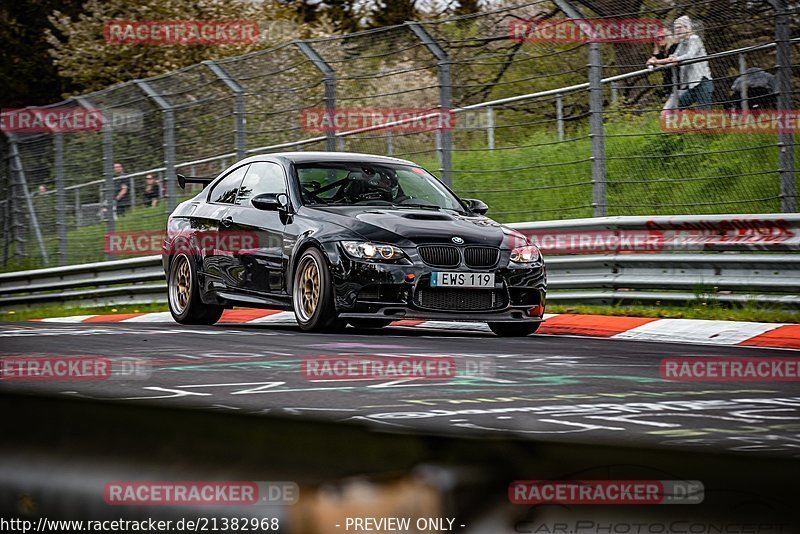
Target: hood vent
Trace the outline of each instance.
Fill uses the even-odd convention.
[[[400,216],[407,219],[420,220],[443,221],[450,221],[454,218],[446,214],[432,213],[406,213],[404,214],[397,214]]]

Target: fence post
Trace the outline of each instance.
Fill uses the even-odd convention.
[[[114,211],[113,199],[115,195],[114,187],[113,164],[113,147],[112,126],[110,121],[103,120],[102,133],[102,161],[103,175],[105,182],[105,194],[103,194],[102,187],[100,197],[103,207],[106,220],[107,233],[112,234],[115,228]],[[91,112],[96,111],[96,108],[90,103],[86,97],[77,96],[73,98],[84,109]]]
[[[407,22],[405,23],[428,49],[437,61],[439,88],[439,107],[441,113],[450,114],[452,107],[452,88],[449,58],[444,50],[418,22]],[[447,186],[452,187],[453,183],[452,176],[452,148],[453,144],[452,131],[452,124],[448,128],[437,129],[437,149],[439,153],[441,179]],[[438,124],[442,124],[441,116]]]
[[[603,117],[602,59],[599,42],[592,42],[589,46],[589,97],[591,152],[593,195],[593,216],[602,217],[607,215],[604,132]]]
[[[25,248],[24,236],[22,235],[20,218],[17,198],[16,196],[18,187],[16,182],[9,145],[8,150],[8,154],[4,159],[4,163],[8,163],[8,187],[6,194],[4,220],[4,237],[3,266],[7,265],[9,260],[9,249],[12,243],[15,243],[14,251],[14,255],[24,256]]]
[[[14,134],[7,132],[12,162],[11,173],[16,176],[15,182],[19,190],[21,190],[26,204],[31,225],[36,239],[38,243],[41,257],[45,266],[49,265],[49,260],[36,213],[30,195],[22,161]]]
[[[495,121],[494,108],[490,106],[486,107],[487,131],[487,141],[489,150],[495,150]]]
[[[176,206],[176,171],[175,166],[176,162],[175,147],[175,127],[174,112],[173,108],[165,98],[164,98],[144,80],[135,80],[133,83],[137,85],[145,94],[149,98],[153,100],[162,111],[164,118],[163,126],[164,144],[164,148],[165,178],[167,186],[167,196],[166,209],[168,214],[172,212]]]
[[[749,109],[748,95],[748,91],[746,73],[747,68],[745,54],[738,54],[739,70],[741,78],[741,93],[740,91],[741,99],[741,109],[745,111]]]
[[[792,107],[792,75],[790,17],[787,0],[773,0],[776,11],[775,21],[776,31],[775,37],[776,45],[776,77],[778,96],[778,111],[789,111]],[[793,213],[797,211],[797,196],[795,182],[794,153],[794,142],[792,129],[786,129],[778,133],[781,211]]]
[[[335,72],[330,66],[316,51],[309,43],[301,40],[295,40],[294,43],[300,51],[319,71],[323,76],[325,109],[331,119],[333,118],[335,111],[336,104],[335,89]],[[330,131],[326,131],[326,151],[337,151],[337,146],[335,132],[333,128],[329,128]]]
[[[593,216],[598,217],[606,216],[607,212],[604,133],[603,114],[602,59],[600,45],[591,31],[587,31],[580,26],[589,40],[588,61],[590,125],[591,153],[592,194]],[[567,0],[553,0],[559,9],[572,19],[580,20],[586,18]]]
[[[394,152],[393,136],[391,130],[387,130],[386,141],[386,145],[387,155],[389,156],[393,156]]]
[[[66,265],[68,256],[67,243],[67,233],[66,214],[64,181],[63,134],[59,132],[53,133],[54,151],[55,180],[56,190],[56,223],[59,245],[59,265]]]
[[[201,62],[207,66],[234,94],[234,128],[236,152],[238,161],[246,157],[246,135],[245,94],[243,89],[239,83],[222,67],[214,61],[208,60]]]
[[[82,212],[80,194],[80,187],[75,187],[74,191],[75,213],[75,226],[78,227],[82,226]]]
[[[557,130],[558,141],[563,143],[564,139],[564,133],[563,110],[563,98],[561,94],[556,95],[556,108]]]

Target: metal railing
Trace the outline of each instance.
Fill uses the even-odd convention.
[[[511,225],[539,244],[545,255],[548,272],[548,300],[559,302],[582,302],[607,303],[638,301],[646,303],[708,301],[768,304],[800,307],[800,215],[765,214],[748,216],[722,215],[699,217],[613,217],[563,221],[517,223]],[[166,289],[160,255],[73,266],[0,274],[0,309],[6,310],[56,302],[79,306],[161,303],[166,302]]]
[[[579,13],[567,1],[540,0],[464,17],[406,24],[336,37],[291,42],[240,57],[208,61],[145,80],[138,80],[72,99],[57,105],[99,109],[108,114],[135,112],[137,123],[96,133],[48,134],[11,134],[0,141],[0,150],[9,160],[0,169],[6,193],[2,220],[4,264],[14,269],[102,260],[100,231],[158,229],[179,198],[171,175],[177,170],[196,175],[214,175],[242,156],[289,149],[346,150],[408,157],[434,170],[459,193],[484,197],[502,222],[622,214],[781,211],[796,210],[796,151],[791,133],[768,136],[706,135],[682,136],[660,131],[657,118],[664,100],[663,69],[642,69],[651,46],[586,43],[515,42],[509,34],[509,23],[549,15],[603,17],[604,13]],[[800,106],[793,52],[800,40],[789,31],[800,12],[780,0],[769,10],[750,14],[705,12],[695,0],[616,16],[669,19],[688,13],[705,24],[706,57],[691,61],[709,61],[715,84],[712,106],[750,108],[756,100],[745,70],[757,66],[776,80],[772,98],[781,110]],[[453,131],[406,132],[383,128],[364,128],[315,134],[301,124],[302,111],[321,107],[329,111],[339,108],[415,108],[453,110],[458,119]],[[139,197],[147,174],[156,175],[163,196],[157,209],[143,209]],[[129,183],[133,209],[121,217],[115,211],[115,197],[122,181]],[[729,91],[734,80],[745,88],[737,97]],[[124,163],[123,175],[114,175],[113,162]]]

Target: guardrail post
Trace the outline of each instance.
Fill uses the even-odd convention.
[[[9,132],[6,132],[9,142],[11,161],[11,168],[12,176],[16,176],[15,182],[17,186],[17,191],[21,190],[23,197],[25,201],[31,225],[36,239],[38,243],[40,252],[44,265],[49,265],[49,260],[41,231],[28,187],[22,160],[18,147],[15,135]]]
[[[739,54],[738,57],[739,66],[739,70],[741,78],[741,89],[740,93],[741,97],[741,109],[745,111],[749,109],[748,94],[747,80],[746,75],[747,68],[745,54]]]
[[[103,206],[107,233],[112,234],[115,230],[114,207],[114,200],[115,192],[114,187],[113,154],[113,145],[112,126],[111,121],[106,120],[104,115],[102,130],[102,163],[105,192],[101,187],[101,192],[100,199]],[[84,97],[78,96],[73,99],[84,109],[91,112],[96,111],[96,108]]]
[[[775,21],[776,31],[775,37],[776,45],[776,77],[778,96],[778,110],[788,112],[792,107],[792,73],[790,15],[786,0],[773,0],[776,11]],[[794,142],[792,129],[787,129],[778,133],[781,212],[797,212],[797,195],[795,181],[794,152]]]
[[[323,75],[324,89],[324,100],[326,112],[332,120],[335,111],[336,104],[335,89],[335,72],[330,66],[316,51],[308,42],[300,40],[295,40],[294,43],[300,51],[319,71]],[[326,151],[337,151],[336,136],[334,130],[326,131]]]
[[[56,222],[59,245],[59,265],[66,265],[68,256],[67,243],[67,233],[66,214],[64,180],[63,139],[63,134],[59,132],[53,133],[54,151],[55,182],[56,190]]]
[[[452,86],[450,70],[450,60],[446,53],[427,31],[418,22],[407,22],[405,23],[427,48],[437,60],[439,91],[439,103],[440,113],[450,114],[452,107]],[[439,154],[441,180],[448,186],[452,187],[453,183],[452,176],[452,148],[453,144],[452,131],[452,125],[437,130],[437,150]],[[440,115],[439,123],[441,127],[442,120]]]
[[[144,80],[135,80],[133,83],[137,85],[145,94],[149,98],[153,100],[162,111],[164,118],[163,128],[164,142],[164,155],[165,177],[167,185],[167,195],[166,210],[169,215],[176,207],[176,170],[175,165],[176,161],[175,148],[175,127],[174,112],[173,108],[166,99],[162,96]]]
[[[202,62],[206,66],[234,93],[234,122],[235,144],[238,161],[246,157],[246,136],[245,93],[241,86],[224,68],[214,61],[207,60]]]

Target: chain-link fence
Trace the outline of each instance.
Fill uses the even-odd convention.
[[[615,215],[788,212],[797,207],[797,130],[756,133],[670,130],[665,124],[665,107],[723,110],[800,109],[800,70],[795,62],[800,42],[800,6],[781,0],[760,2],[613,0],[595,1],[543,0],[454,19],[413,23],[329,38],[293,42],[245,56],[199,64],[150,79],[130,82],[54,105],[103,111],[103,131],[76,133],[8,133],[0,140],[2,197],[3,261],[6,270],[105,260],[104,237],[111,232],[160,230],[174,205],[190,194],[176,189],[174,173],[212,177],[238,159],[254,154],[292,150],[348,151],[392,155],[413,160],[430,169],[465,198],[481,198],[491,206],[490,215],[505,222]],[[345,110],[453,110],[454,128],[346,127],[322,131],[309,127],[308,112]],[[604,41],[595,34],[605,21],[661,21],[668,40],[673,29],[680,29],[673,43],[664,43],[664,54],[680,54],[688,35],[696,35],[706,51],[675,64],[645,65],[654,52],[653,39]],[[595,22],[576,25],[580,38],[547,34],[542,29],[568,19]],[[685,16],[682,27],[671,22]]]

